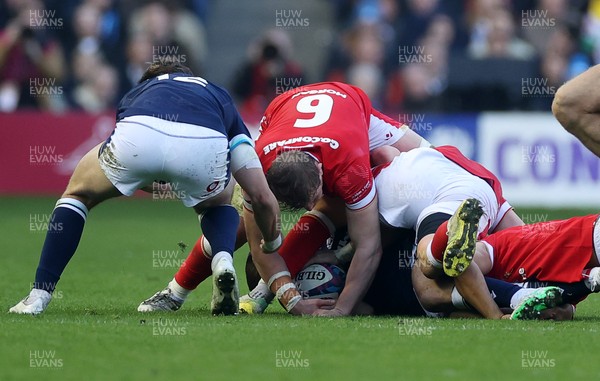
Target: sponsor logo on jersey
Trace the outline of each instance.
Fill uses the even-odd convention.
[[[310,143],[314,144],[319,143],[329,144],[330,148],[335,150],[339,148],[339,142],[334,139],[323,137],[318,137],[304,136],[302,137],[297,137],[278,141],[270,143],[263,148],[264,155],[266,155],[277,148],[287,146],[298,143]]]
[[[352,203],[356,202],[363,198],[370,190],[372,186],[372,183],[369,179],[360,190],[352,195],[351,197]]]
[[[321,89],[315,90],[317,89],[313,90],[309,90],[298,92],[291,97],[291,99],[293,99],[298,96],[303,95],[326,94],[330,94],[339,96],[343,98],[347,98],[347,95],[345,94],[332,89]]]

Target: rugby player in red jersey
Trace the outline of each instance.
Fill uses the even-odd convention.
[[[543,282],[567,289],[566,285],[583,281],[581,288],[587,287],[590,292],[600,292],[600,233],[599,214],[560,220],[543,222],[506,229],[487,236],[477,243],[474,261],[485,275],[509,282]],[[536,309],[524,307],[513,312],[523,318],[527,318],[536,313]],[[586,289],[578,294],[585,294]]]
[[[256,142],[256,150],[272,190],[279,201],[293,209],[305,209],[311,211],[296,224],[302,229],[292,229],[278,253],[272,253],[274,247],[260,246],[262,237],[255,224],[250,203],[244,209],[245,228],[253,258],[262,277],[287,310],[295,314],[347,315],[362,297],[371,281],[381,254],[377,199],[372,175],[369,154],[370,150],[389,144],[402,152],[431,144],[405,126],[373,109],[365,92],[353,86],[333,81],[309,85],[289,91],[279,96],[269,105],[261,122],[260,134]],[[292,281],[291,275],[300,270],[322,241],[315,239],[315,249],[306,251],[304,255],[286,255],[286,248],[302,240],[303,232],[309,231],[324,240],[330,235],[327,225],[310,216],[324,215],[337,226],[347,223],[356,252],[349,270],[346,288],[332,310],[315,310],[315,306],[303,302]],[[210,248],[202,240],[196,244],[185,264],[167,288],[173,292],[163,290],[140,305],[139,311],[162,310],[160,298],[176,296],[181,303],[189,291],[183,285],[191,286],[201,278],[211,274],[207,265]],[[195,278],[193,282],[187,282],[184,276],[178,277],[183,271]]]

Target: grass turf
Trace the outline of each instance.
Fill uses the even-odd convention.
[[[579,305],[577,320],[572,322],[529,322],[371,317],[332,319],[287,316],[280,306],[274,304],[264,316],[212,317],[209,312],[211,284],[205,281],[177,313],[144,315],[135,312],[138,303],[166,285],[187,253],[179,252],[177,242],[192,245],[200,234],[195,214],[174,201],[143,199],[109,201],[91,213],[77,254],[68,266],[47,312],[37,317],[8,315],[6,311],[29,291],[45,234],[40,224],[50,216],[54,201],[48,198],[0,198],[0,241],[3,252],[0,260],[2,293],[0,299],[0,380],[42,379],[47,380],[333,380],[565,380],[600,379],[599,351],[600,299],[595,294]],[[548,211],[531,209],[518,211],[528,221],[569,217],[594,211],[568,210]],[[247,291],[242,269],[247,249],[243,248],[236,257],[242,293]]]

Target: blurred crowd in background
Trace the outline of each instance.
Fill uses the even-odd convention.
[[[549,110],[553,93],[562,83],[600,61],[600,0],[329,0],[333,17],[332,38],[318,78],[306,79],[301,57],[296,54],[290,35],[295,31],[271,25],[248,46],[247,62],[242,62],[229,83],[223,83],[233,94],[244,115],[254,120],[279,90],[314,81],[333,80],[355,84],[367,92],[377,107],[388,113],[429,111],[460,112],[487,110]],[[9,112],[17,109],[78,110],[97,112],[114,109],[118,101],[137,81],[149,63],[165,56],[177,56],[198,75],[202,75],[211,46],[207,44],[207,24],[214,2],[209,0],[3,0],[0,4],[0,111]],[[38,88],[59,89],[62,96],[45,96]]]

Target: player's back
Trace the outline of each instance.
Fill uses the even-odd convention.
[[[287,150],[301,150],[310,154],[323,165],[323,190],[328,195],[340,197],[349,205],[355,204],[371,193],[372,187],[369,158],[369,120],[371,112],[371,103],[363,91],[353,86],[337,82],[323,82],[290,90],[274,99],[268,107],[262,120],[260,134],[256,142],[256,149],[264,169],[268,171],[278,154]]]
[[[350,175],[361,179],[361,188],[363,180],[368,181],[370,177],[369,168],[369,122],[371,107],[369,99],[361,90],[350,85],[336,82],[324,82],[293,89],[279,96],[269,105],[261,122],[261,131],[256,143],[256,149],[266,172],[279,153],[286,150],[299,149],[310,153],[323,164],[324,180],[326,191],[332,191],[338,181],[336,177],[347,171],[348,167],[359,161],[358,169],[352,171],[360,173]],[[344,187],[351,187],[351,181],[344,181]],[[360,189],[352,189],[353,194]]]
[[[371,106],[369,99],[361,90],[353,86],[337,82],[323,82],[305,86],[288,91],[274,99],[265,112],[265,116],[261,124],[261,134],[278,135],[289,137],[327,133],[341,136],[350,133],[356,127],[368,129]]]
[[[172,122],[184,123],[211,128],[229,136],[227,119],[232,117],[227,115],[231,110],[235,110],[230,97],[225,90],[200,77],[196,77],[181,73],[174,73],[170,74],[164,74],[140,83],[126,94],[121,101],[117,113],[117,122],[127,117],[144,115],[154,117]]]

